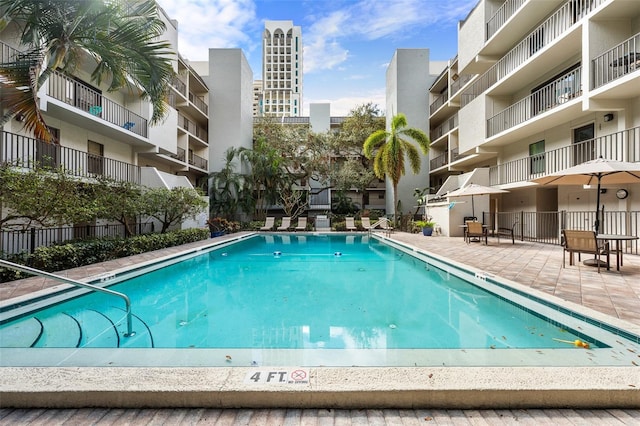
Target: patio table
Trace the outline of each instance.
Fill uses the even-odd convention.
[[[616,270],[620,271],[620,268],[623,264],[623,253],[620,247],[620,241],[630,241],[639,239],[638,236],[627,235],[607,234],[597,234],[596,237],[597,240],[608,241],[615,241],[616,261]]]

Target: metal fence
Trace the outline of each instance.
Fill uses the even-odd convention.
[[[489,229],[494,230],[498,228],[511,228],[515,223],[514,235],[517,240],[561,245],[561,234],[563,229],[592,230],[596,217],[595,211],[586,211],[530,212],[519,212],[500,212],[492,214],[486,211],[482,215],[483,223],[489,225]],[[640,211],[605,211],[602,215],[602,220],[600,226],[600,233],[638,236],[640,231]],[[624,253],[639,254],[639,240],[624,242],[621,247]]]
[[[124,225],[120,224],[110,225],[89,225],[73,226],[50,228],[31,228],[24,230],[10,230],[0,231],[0,255],[8,255],[22,253],[33,253],[36,248],[49,245],[63,243],[72,240],[78,240],[111,237],[118,237],[125,238],[129,236]],[[150,223],[138,223],[131,227],[136,235],[154,233],[154,225],[151,221]]]

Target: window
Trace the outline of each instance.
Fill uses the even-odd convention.
[[[60,130],[49,126],[49,131],[51,132],[53,139],[50,143],[36,139],[35,160],[39,166],[54,168],[60,166],[60,154],[61,148],[59,144],[60,138]]]
[[[573,165],[576,165],[595,159],[595,143],[594,139],[595,133],[593,123],[580,127],[573,130]]]
[[[88,142],[88,150],[87,148],[88,159],[87,163],[88,173],[98,175],[102,175],[104,171],[104,145],[90,140]]]
[[[531,175],[537,174],[544,173],[546,169],[545,162],[545,140],[540,141],[536,142],[529,145],[529,150],[530,162],[529,166]]]

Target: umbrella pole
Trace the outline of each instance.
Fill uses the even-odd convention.
[[[599,218],[600,208],[600,203],[601,181],[601,175],[598,175],[597,193],[596,212],[596,217],[594,225],[595,233],[598,234],[599,232],[599,226],[600,222]]]

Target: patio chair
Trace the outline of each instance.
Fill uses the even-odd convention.
[[[297,221],[297,224],[294,229],[296,230],[294,231],[305,231],[307,226],[307,217],[299,217]]]
[[[346,224],[346,230],[349,231],[353,231],[357,230],[357,228],[355,224],[354,217],[347,217],[345,218]]]
[[[574,253],[578,253],[578,259],[580,262],[580,254],[583,253],[595,255],[595,259],[598,267],[598,273],[600,273],[601,260],[601,256],[606,256],[606,264],[607,270],[610,270],[610,251],[608,241],[600,241],[596,239],[596,234],[594,231],[580,230],[563,230],[563,269],[565,266],[565,254],[569,252],[569,261],[570,265],[574,265]]]
[[[512,226],[511,228],[504,227],[500,227],[495,231],[495,235],[498,239],[498,244],[501,236],[510,237],[512,241],[512,244],[515,244],[515,229],[519,222],[515,221]]]
[[[369,217],[362,217],[361,220],[362,227],[366,230],[371,230],[372,228]]]
[[[263,231],[269,231],[273,229],[275,222],[275,218],[273,217],[267,217],[265,221],[265,224],[258,230]]]
[[[281,225],[277,227],[277,230],[280,231],[288,231],[291,226],[291,217],[283,217],[282,220]]]
[[[481,241],[484,237],[485,245],[488,245],[488,235],[487,228],[483,227],[483,226],[480,222],[474,221],[468,220],[470,221],[466,221],[466,241],[468,245],[472,238],[477,238]]]

